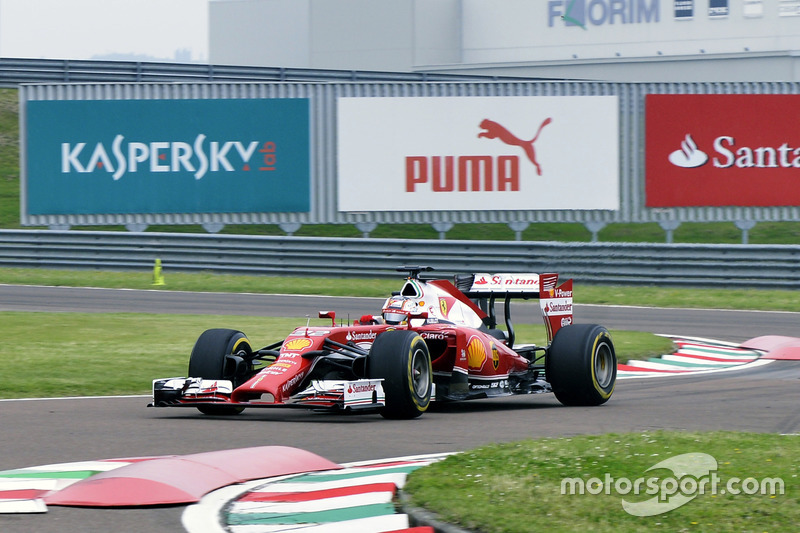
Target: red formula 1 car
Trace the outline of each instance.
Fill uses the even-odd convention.
[[[613,393],[617,368],[615,351],[609,332],[600,325],[573,325],[571,279],[558,286],[558,274],[492,274],[456,275],[454,281],[422,278],[419,274],[433,270],[428,267],[409,266],[397,269],[409,275],[401,289],[386,300],[380,315],[366,315],[353,323],[336,325],[334,312],[320,312],[320,318],[331,319],[330,325],[297,327],[285,340],[255,351],[242,331],[223,329],[206,330],[197,340],[190,357],[187,377],[154,380],[152,407],[189,406],[211,415],[236,414],[249,407],[299,407],[336,410],[377,409],[385,418],[413,418],[422,414],[432,401],[464,400],[517,394],[552,392],[563,405],[597,405],[605,403]],[[548,346],[516,346],[509,301],[516,298],[539,298],[548,338]],[[505,329],[497,329],[495,303],[498,298],[503,301]]]

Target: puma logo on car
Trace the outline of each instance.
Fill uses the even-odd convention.
[[[506,144],[522,148],[528,158],[536,168],[537,175],[541,176],[542,172],[541,167],[537,160],[534,145],[544,127],[552,122],[552,118],[548,117],[540,125],[534,137],[530,140],[521,139],[512,133],[502,125],[489,119],[485,119],[481,121],[480,126],[484,131],[478,134],[478,138],[498,139]]]

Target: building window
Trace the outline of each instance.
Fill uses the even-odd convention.
[[[729,0],[709,0],[709,9],[708,13],[710,18],[721,18],[728,17],[729,13]]]
[[[674,0],[674,11],[676,20],[690,20],[693,18],[694,4],[694,0]]]

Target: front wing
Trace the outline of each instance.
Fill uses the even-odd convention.
[[[385,406],[385,396],[381,379],[337,380],[312,380],[308,387],[292,395],[285,401],[277,401],[270,395],[262,395],[261,399],[244,402],[232,402],[233,383],[228,380],[210,380],[199,378],[178,377],[153,380],[151,407],[188,407],[228,405],[242,407],[296,407],[316,409],[345,410],[376,409]]]

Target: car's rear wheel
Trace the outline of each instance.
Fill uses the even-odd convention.
[[[556,397],[562,404],[588,406],[604,404],[611,397],[616,382],[617,362],[614,346],[609,332],[603,326],[588,324],[565,326],[558,331],[548,351],[546,358],[546,377],[551,386]]]
[[[424,340],[417,333],[410,331],[387,331],[377,336],[368,356],[367,367],[368,377],[372,379],[382,378],[386,404],[381,411],[382,417],[394,419],[409,419],[417,417],[427,410],[431,400],[432,388],[432,368],[429,350]]]
[[[199,377],[204,379],[221,380],[228,380],[232,382],[234,389],[247,380],[252,372],[252,348],[246,336],[241,332],[236,330],[217,328],[207,330],[200,335],[191,353],[188,373],[189,377]],[[209,415],[232,415],[242,413],[243,407],[228,405],[207,405],[198,407],[199,412]]]

